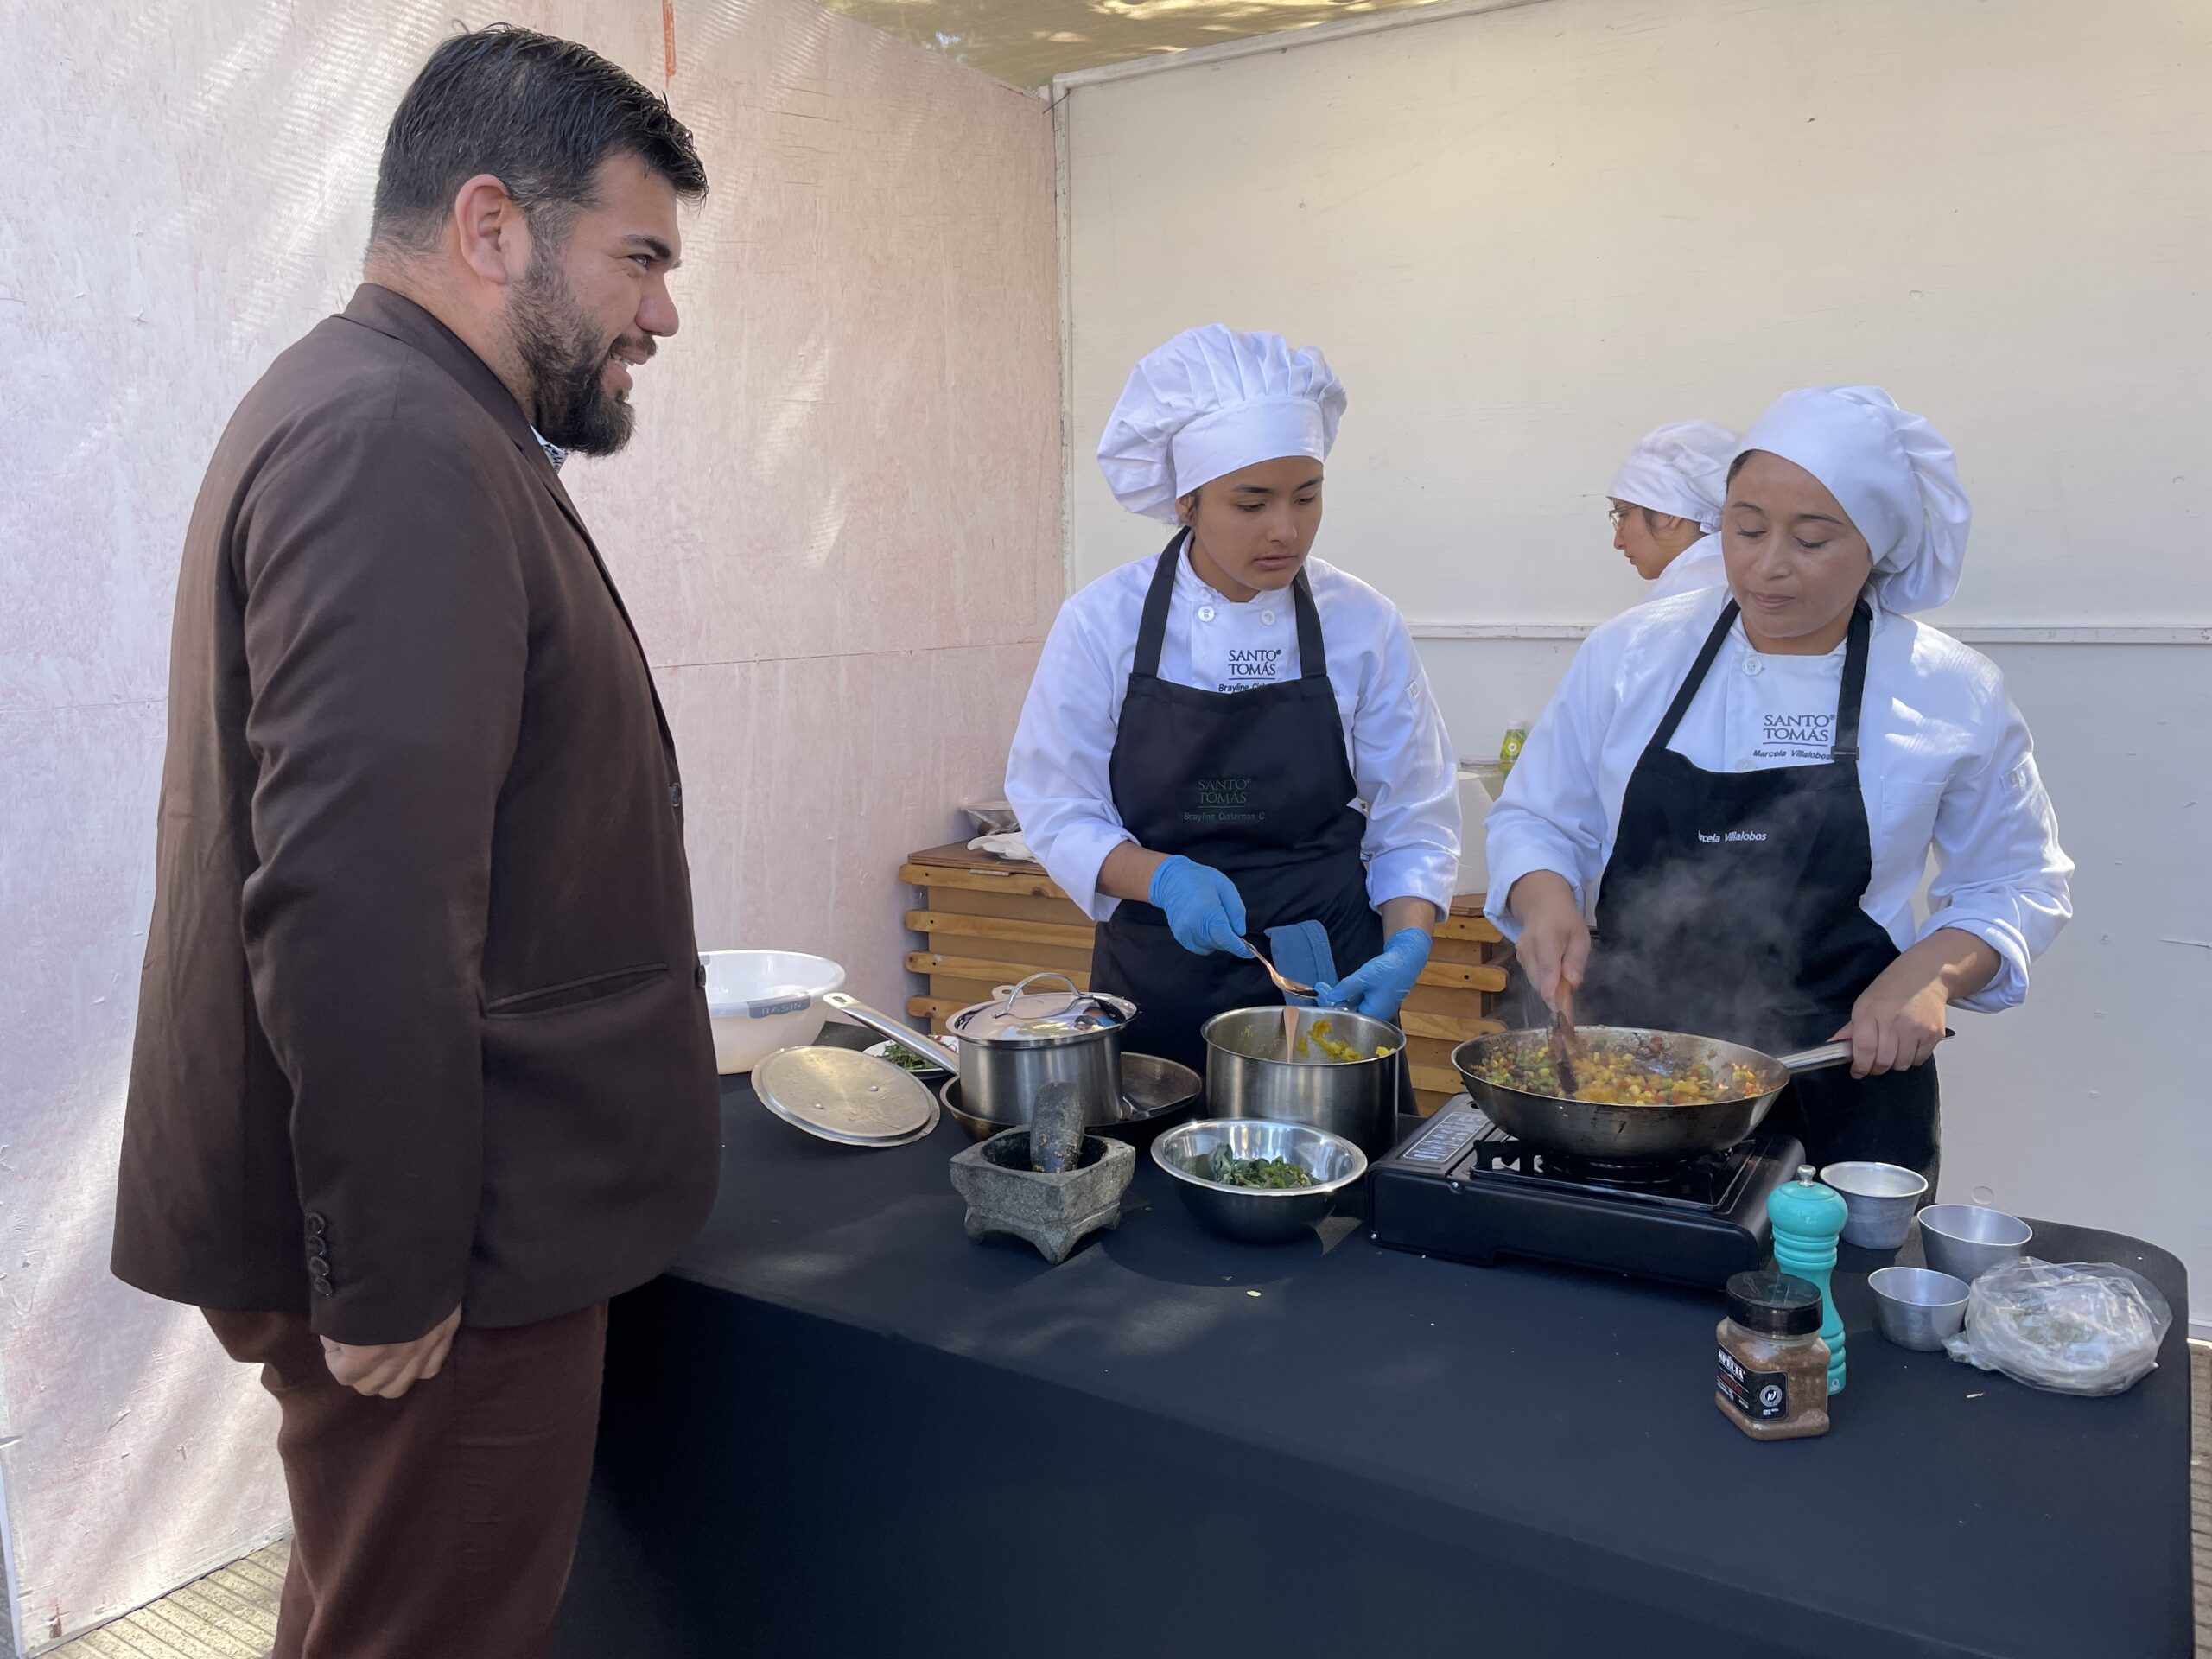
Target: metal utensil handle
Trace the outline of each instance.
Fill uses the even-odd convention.
[[[821,1001],[856,1023],[875,1029],[919,1055],[936,1058],[957,1074],[959,1069],[957,1050],[932,1036],[914,1030],[841,992],[825,993]]]
[[[1827,1068],[1849,1062],[1853,1054],[1853,1046],[1848,1041],[1838,1041],[1777,1057],[1777,1062],[1793,1076],[1802,1072]]]
[[[1793,1076],[1801,1071],[1822,1069],[1848,1061],[1852,1057],[1852,1045],[1847,1041],[1838,1041],[1777,1057],[1777,1062]],[[1948,1040],[1955,1036],[1955,1031],[1947,1027],[1942,1040]]]
[[[1006,1001],[1001,1013],[1010,1016],[1014,1012],[1015,1004],[1030,986],[1040,980],[1058,979],[1068,988],[1069,999],[1059,1013],[1075,1009],[1082,1001],[1084,994],[1066,973],[1052,970],[1046,970],[1027,976],[1016,984],[1006,989]]]

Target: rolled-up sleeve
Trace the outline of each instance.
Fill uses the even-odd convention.
[[[1610,827],[1599,772],[1599,749],[1611,708],[1610,690],[1590,642],[1578,652],[1559,690],[1530,734],[1486,821],[1486,860],[1490,876],[1485,913],[1510,938],[1517,938],[1520,929],[1506,907],[1513,887],[1522,877],[1539,870],[1555,871],[1569,882],[1587,911],[1590,891],[1600,874]]]
[[[1421,898],[1447,913],[1455,892],[1459,860],[1461,828],[1456,763],[1446,728],[1402,617],[1391,610],[1374,675],[1354,713],[1350,751],[1356,786],[1367,805],[1368,825],[1363,837],[1370,904],[1378,909],[1394,897]]]
[[[1958,1004],[1974,1012],[1994,1012],[2018,1005],[2027,993],[2030,966],[2071,918],[2070,880],[2075,866],[2059,844],[2056,817],[2036,766],[2028,728],[2007,697],[2001,701],[2001,728],[1979,765],[1956,777],[1940,800],[1933,836],[1937,873],[1929,887],[1930,913],[1918,932],[1922,939],[1944,927],[1967,932],[1988,944],[2000,959],[1999,971],[1986,987]]]
[[[1025,841],[1054,880],[1094,923],[1107,920],[1119,902],[1097,890],[1100,868],[1115,847],[1134,841],[1113,806],[1109,773],[1119,701],[1111,666],[1076,607],[1064,605],[1046,639],[1010,750],[1005,786]]]

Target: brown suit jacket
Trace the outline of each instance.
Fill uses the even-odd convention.
[[[411,1340],[460,1304],[468,1324],[513,1325],[569,1312],[651,1278],[694,1237],[713,1196],[718,1129],[712,1045],[695,946],[677,763],[645,660],[596,550],[515,399],[483,362],[426,311],[386,289],[370,285],[277,359],[242,403],[218,445],[189,522],[176,606],[156,876],[123,1144],[113,1271],[164,1298],[219,1309],[305,1311],[320,1332],[355,1344]]]

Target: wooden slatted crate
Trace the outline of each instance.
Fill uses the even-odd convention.
[[[927,992],[909,1000],[908,1013],[942,1033],[947,1017],[1030,974],[1048,969],[1064,972],[1087,989],[1094,925],[1039,865],[1004,861],[955,844],[912,854],[899,871],[900,879],[918,889],[918,904],[906,915],[906,926],[922,937],[923,947],[907,954],[906,966],[928,981]],[[1468,1037],[1503,1028],[1496,1013],[1507,982],[1510,948],[1483,915],[1481,895],[1463,895],[1439,928],[1431,959],[1402,1010],[1399,1022],[1407,1033],[1411,1078],[1421,1112],[1432,1112],[1459,1087],[1448,1059],[1453,1046]]]

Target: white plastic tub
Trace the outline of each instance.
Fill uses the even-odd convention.
[[[816,956],[782,951],[736,950],[702,953],[717,1070],[723,1076],[746,1072],[778,1049],[811,1044],[818,1035],[829,1013],[820,999],[844,986],[845,971],[834,962]]]

